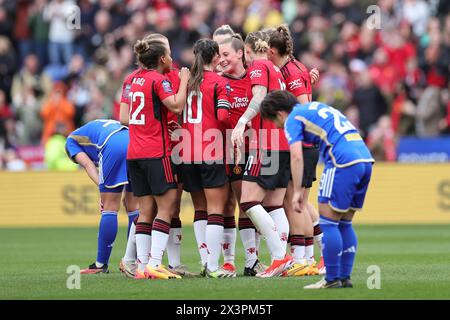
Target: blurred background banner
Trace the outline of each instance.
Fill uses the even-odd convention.
[[[98,202],[98,190],[83,171],[76,172],[37,172],[15,173],[0,172],[0,227],[40,227],[63,226],[97,226],[100,216]],[[355,223],[366,224],[439,224],[450,223],[450,164],[391,164],[377,163],[374,167],[374,172],[364,209],[355,219]],[[181,211],[181,218],[184,224],[191,224],[193,220],[193,210],[192,203],[188,194],[184,193]],[[118,222],[122,225],[127,225],[127,217],[122,207]],[[312,188],[311,202],[316,205],[318,183]],[[322,167],[318,167],[318,173],[322,173]]]
[[[399,162],[413,163],[428,162],[432,163],[435,162],[450,162],[450,136],[446,136],[429,138],[407,137],[401,138],[398,144],[397,153]]]

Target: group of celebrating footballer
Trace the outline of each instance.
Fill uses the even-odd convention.
[[[261,277],[317,275],[326,273],[322,255],[322,234],[319,224],[319,215],[308,201],[309,192],[315,179],[319,152],[317,144],[302,142],[302,172],[301,187],[294,188],[291,173],[290,147],[283,128],[267,115],[261,116],[261,105],[271,92],[289,91],[296,100],[292,103],[306,104],[312,101],[312,84],[318,81],[319,74],[316,68],[310,71],[293,57],[293,42],[286,25],[249,33],[245,40],[225,24],[214,32],[213,39],[201,39],[196,42],[193,49],[195,59],[191,69],[183,68],[179,70],[173,68],[169,40],[161,34],[152,34],[136,42],[134,49],[139,67],[124,80],[120,109],[120,122],[97,120],[98,128],[110,130],[100,142],[94,142],[76,131],[68,137],[68,155],[85,168],[89,175],[99,186],[115,173],[117,168],[96,178],[89,157],[83,157],[71,150],[70,144],[93,145],[99,150],[113,141],[118,132],[129,132],[129,141],[116,141],[114,149],[126,150],[127,181],[131,182],[125,191],[124,203],[130,219],[127,249],[119,267],[123,273],[137,279],[177,279],[183,276],[196,276],[181,263],[180,245],[181,237],[180,203],[183,190],[190,193],[195,211],[194,218],[194,230],[202,265],[200,275],[212,278],[236,277],[237,272],[234,259],[236,236],[235,208],[239,205],[239,232],[245,251],[245,265],[243,275]],[[121,196],[117,188],[127,182],[114,181],[101,188],[102,220],[109,215],[116,218]],[[105,242],[100,229],[97,261],[81,273],[108,272],[107,264],[115,234]],[[271,258],[270,265],[264,266],[258,257],[260,235],[265,239]],[[109,166],[106,149],[99,157],[100,168]],[[318,265],[314,257],[314,242],[320,248],[320,259]],[[163,253],[167,252],[168,268],[162,264]],[[109,248],[100,253],[101,245]],[[123,150],[120,157],[123,162],[125,155]],[[219,263],[222,252],[224,264]],[[286,253],[289,244],[291,254]]]

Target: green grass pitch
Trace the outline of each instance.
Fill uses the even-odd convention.
[[[305,285],[317,281],[320,277],[282,278],[262,279],[242,277],[231,279],[219,279],[145,280],[126,279],[118,270],[118,263],[124,252],[125,244],[125,229],[121,228],[111,257],[110,274],[92,275],[81,276],[81,289],[68,290],[66,286],[68,275],[65,271],[70,264],[85,267],[94,261],[96,253],[96,228],[10,229],[0,229],[0,299],[203,299],[240,299],[244,300],[259,299],[437,299],[450,299],[450,225],[394,226],[372,226],[355,225],[359,240],[359,246],[353,275],[354,289],[308,291],[301,288]],[[182,261],[192,270],[198,271],[200,267],[192,227],[183,227]],[[367,284],[368,277],[367,268],[372,265],[379,266],[381,273],[381,289],[368,289]],[[241,273],[243,268],[243,253],[242,244],[238,235],[236,253],[237,266]],[[267,263],[268,259],[266,247],[262,245],[262,260]]]

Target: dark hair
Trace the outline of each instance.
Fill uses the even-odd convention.
[[[266,32],[260,31],[256,31],[254,32],[250,32],[247,36],[245,40],[245,44],[249,45],[253,52],[258,53],[265,53],[269,47],[268,42],[269,38]]]
[[[142,40],[137,40],[134,46],[134,51],[136,55],[137,60],[142,67],[149,69],[155,69],[158,65],[160,58],[166,54],[166,49],[165,45],[162,41],[156,40],[150,40],[145,38]]]
[[[276,30],[271,33],[268,44],[272,48],[276,48],[281,56],[287,55],[292,56],[293,54],[293,41],[289,30],[287,25],[280,25]]]
[[[231,36],[231,37],[226,39],[219,43],[222,44],[231,43],[231,47],[237,52],[238,50],[242,50],[243,54],[242,55],[242,60],[244,68],[248,67],[247,66],[245,58],[245,45],[241,35],[237,33],[236,33]]]
[[[297,99],[293,94],[288,91],[284,90],[276,90],[278,91],[273,91],[268,94],[263,100],[261,104],[260,113],[261,111],[261,117],[265,119],[272,120],[276,118],[278,111],[282,111],[290,113],[295,105],[299,103]]]
[[[191,76],[188,82],[188,91],[198,91],[203,78],[203,70],[205,65],[210,64],[215,56],[219,54],[219,48],[218,43],[210,39],[199,39],[195,44],[193,50],[195,57],[194,62],[191,69]]]
[[[232,29],[230,25],[226,24],[227,25],[222,25],[215,30],[213,34],[213,38],[214,36],[223,35],[228,35],[233,36],[235,33],[233,29]]]

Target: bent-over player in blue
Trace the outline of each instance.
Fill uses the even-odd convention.
[[[95,263],[91,264],[88,268],[81,270],[81,274],[109,273],[108,264],[114,242],[117,234],[118,226],[117,214],[119,210],[123,192],[125,192],[124,203],[129,218],[128,233],[133,220],[139,215],[137,199],[133,195],[128,179],[126,161],[126,157],[129,140],[128,128],[113,120],[94,120],[75,130],[68,136],[66,144],[66,152],[71,159],[82,166],[90,178],[99,187],[102,214],[99,226],[97,259]],[[123,266],[121,261],[121,270]]]
[[[353,287],[350,279],[357,248],[357,238],[351,223],[356,210],[362,209],[371,176],[374,160],[357,130],[340,111],[322,103],[312,102],[300,105],[295,97],[287,91],[274,91],[265,98],[261,105],[261,117],[271,120],[279,127],[284,127],[286,136],[290,145],[292,174],[295,191],[292,204],[295,211],[301,213],[306,203],[302,198],[301,187],[303,168],[302,141],[318,145],[325,165],[320,184],[318,197],[320,218],[320,223],[323,233],[323,255],[326,268],[326,277],[313,285],[305,286],[305,289],[338,288],[344,287],[349,288]]]

